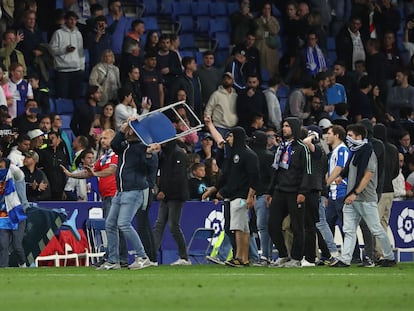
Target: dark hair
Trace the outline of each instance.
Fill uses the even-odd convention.
[[[89,85],[88,87],[87,94],[87,98],[90,98],[90,96],[96,93],[99,89],[100,88],[96,85]]]
[[[342,141],[344,141],[346,137],[346,132],[344,128],[340,125],[335,124],[330,127],[334,135],[338,135],[339,139]]]
[[[140,19],[136,19],[132,21],[131,25],[131,29],[134,29],[137,25],[142,24],[144,24],[144,21]]]
[[[202,56],[205,57],[211,55],[215,56],[213,55],[215,55],[213,51],[212,50],[208,50],[204,52],[203,52]]]
[[[192,172],[196,170],[201,167],[204,167],[205,169],[205,164],[203,163],[195,163],[191,166],[191,170]]]
[[[48,133],[48,137],[52,136],[50,135],[54,135],[59,138],[61,137],[61,136],[59,132],[55,131],[51,130],[53,131],[51,131]]]
[[[344,114],[349,110],[348,105],[347,103],[338,103],[333,106],[335,106],[334,109],[336,114],[340,116],[346,115]]]
[[[166,34],[162,34],[159,39],[159,41],[166,40],[166,39],[170,40],[170,35]]]
[[[361,135],[363,140],[364,139],[367,137],[367,131],[365,127],[361,124],[357,123],[353,124],[351,124],[347,126],[347,131],[351,131],[357,136]]]
[[[317,82],[317,81],[313,80],[315,79],[311,79],[309,80],[308,80],[303,83],[303,87],[304,89],[311,88],[313,90],[318,90],[319,86]]]
[[[98,16],[94,19],[94,23],[97,24],[99,22],[103,22],[107,23],[107,18],[105,16],[101,15],[102,16]]]
[[[132,90],[128,87],[122,86],[124,87],[119,88],[118,91],[118,99],[121,103],[125,98],[125,97],[130,96],[128,95],[132,94]]]
[[[94,3],[96,4],[92,4],[90,7],[90,11],[92,16],[94,16],[94,15],[97,11],[101,11],[103,10],[103,6],[98,3]]]
[[[274,86],[280,84],[282,81],[281,77],[278,75],[274,75],[273,77],[269,79],[268,84],[270,86]]]
[[[78,141],[78,142],[84,149],[88,147],[89,145],[89,141],[87,137],[85,136],[80,135],[77,137]]]
[[[186,56],[182,58],[182,64],[185,69],[192,61],[195,61],[195,58],[190,56]]]
[[[21,134],[23,135],[19,135],[17,139],[17,143],[20,143],[24,141],[31,141],[30,137],[26,134]]]
[[[72,18],[79,19],[78,15],[73,11],[67,11],[64,16],[64,19],[67,20],[67,19]]]
[[[368,87],[370,87],[368,86],[372,84],[371,83],[369,76],[365,75],[366,76],[361,77],[359,81],[359,87],[360,89],[364,89]]]
[[[28,98],[30,99],[27,99],[25,103],[25,107],[27,107],[27,105],[31,102],[36,102],[34,103],[38,104],[36,100],[32,98]]]
[[[333,66],[338,65],[342,67],[346,67],[345,62],[342,60],[336,60],[334,64],[335,65]]]

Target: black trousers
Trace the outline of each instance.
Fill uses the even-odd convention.
[[[304,256],[307,261],[313,263],[315,262],[316,252],[316,224],[319,220],[319,202],[320,198],[319,191],[312,191],[306,195],[305,220],[304,222],[305,236]]]
[[[284,240],[282,230],[282,223],[284,218],[289,215],[291,219],[291,227],[293,234],[293,240],[291,254],[292,259],[301,260],[304,252],[304,226],[305,204],[297,204],[296,200],[297,196],[297,193],[288,193],[275,190],[272,197],[272,202],[269,208],[269,234],[279,253],[279,257],[287,257],[288,255],[287,249]]]

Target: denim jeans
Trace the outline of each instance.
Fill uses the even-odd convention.
[[[269,210],[266,204],[265,199],[265,195],[261,195],[256,198],[256,203],[255,208],[257,219],[257,225],[259,236],[262,253],[262,255],[268,259],[272,258],[272,242],[268,232],[268,228]]]
[[[25,252],[23,246],[23,239],[26,227],[26,220],[24,220],[19,223],[17,230],[12,230],[0,229],[0,267],[9,267],[9,256],[10,236],[12,239],[12,245],[17,255],[18,259],[18,264],[20,265],[26,263],[26,259]]]
[[[119,252],[120,262],[123,263],[128,263],[128,247],[127,242],[122,232],[119,229]],[[108,196],[103,198],[103,214],[105,219],[108,217],[112,202],[112,197]],[[103,258],[107,259],[108,253],[107,252]]]
[[[356,235],[356,231],[361,219],[362,218],[366,223],[373,236],[375,236],[379,241],[383,250],[385,259],[394,260],[394,256],[392,250],[390,242],[387,235],[381,225],[378,214],[376,202],[367,202],[355,201],[350,205],[344,205],[343,211],[344,217],[344,223],[343,228],[345,236],[342,254],[340,260],[347,264],[351,264],[352,254],[353,254],[357,236]]]
[[[331,254],[338,252],[337,247],[334,241],[334,237],[332,232],[327,222],[326,217],[326,212],[325,205],[324,203],[326,199],[325,197],[321,197],[320,203],[319,206],[319,222],[316,223],[316,228],[318,229],[322,236]]]
[[[106,228],[108,240],[108,262],[113,263],[117,263],[120,261],[119,254],[119,231],[121,231],[132,247],[132,253],[140,257],[147,257],[143,246],[139,236],[132,225],[131,222],[138,209],[142,208],[143,202],[143,190],[133,190],[131,191],[117,192],[114,198],[113,197],[109,214],[106,220]]]
[[[161,201],[158,211],[157,219],[155,223],[153,232],[154,236],[154,241],[155,249],[158,250],[161,244],[161,242],[167,222],[168,222],[171,234],[176,242],[177,244],[179,257],[183,259],[188,259],[186,244],[183,233],[181,229],[180,223],[181,219],[183,202],[181,201],[172,200],[167,202]]]

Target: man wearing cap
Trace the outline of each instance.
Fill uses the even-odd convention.
[[[199,154],[202,162],[203,162],[207,159],[211,158],[215,158],[216,154],[213,149],[213,139],[210,133],[207,132],[203,134],[201,140],[201,150],[197,152],[198,156]]]
[[[36,129],[29,131],[27,134],[31,140],[30,149],[35,150],[40,150],[44,142],[43,137],[44,137],[44,133],[39,129]]]
[[[72,11],[67,11],[64,17],[65,21],[63,26],[54,32],[50,41],[50,46],[55,55],[56,75],[56,97],[65,98],[78,99],[80,96],[81,84],[83,80],[83,73],[85,69],[85,58],[83,44],[83,37],[76,25],[78,18],[77,14]]]
[[[23,162],[24,166],[20,168],[23,172],[25,176],[27,198],[29,202],[41,201],[50,199],[51,192],[50,191],[49,182],[46,176],[43,171],[37,168],[37,164],[39,161],[39,157],[38,153],[33,150],[29,150],[24,153],[24,158]]]
[[[225,72],[229,72],[232,74],[234,81],[234,87],[236,90],[238,92],[247,88],[247,67],[245,66],[247,61],[246,52],[245,50],[241,49],[235,49],[233,59],[233,61],[226,67]]]
[[[233,76],[231,72],[224,72],[222,79],[222,83],[215,92],[211,95],[204,112],[204,115],[211,118],[215,126],[222,136],[225,137],[229,129],[237,125],[237,118],[236,107],[237,95],[236,91],[233,87],[234,80]]]
[[[30,138],[27,134],[19,135],[19,136],[17,140],[17,145],[13,147],[12,148],[8,156],[7,157],[11,162],[13,164],[17,166],[18,167],[23,167],[23,163],[24,159],[25,158],[24,153],[28,152],[30,148],[30,143],[31,139]]]

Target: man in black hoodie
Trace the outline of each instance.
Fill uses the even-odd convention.
[[[283,141],[279,146],[276,152],[273,164],[274,171],[271,184],[268,189],[266,199],[269,205],[269,233],[279,252],[279,257],[274,265],[277,267],[300,267],[304,252],[304,214],[305,197],[308,193],[310,189],[311,161],[309,149],[299,138],[301,137],[301,123],[298,117],[287,117],[282,124]],[[291,228],[293,232],[293,242],[291,252],[291,260],[288,256],[288,251],[285,244],[282,231],[282,223],[284,218],[289,215],[291,219]]]
[[[220,141],[219,146],[224,148],[225,160],[223,166],[223,173],[220,177],[216,186],[211,188],[202,195],[207,196],[218,190],[216,197],[225,201],[225,228],[226,232],[230,237],[232,231],[235,235],[235,243],[233,243],[233,259],[226,261],[226,264],[235,267],[243,267],[249,265],[248,258],[250,232],[249,225],[249,209],[254,207],[254,198],[259,180],[259,164],[257,156],[251,149],[246,146],[246,134],[243,128],[239,127],[235,127],[230,130],[225,142],[219,133],[212,133],[216,141]],[[218,135],[221,138],[217,139]]]
[[[155,250],[159,249],[163,235],[167,222],[169,223],[170,231],[178,247],[179,259],[170,265],[192,265],[188,258],[186,243],[180,225],[183,203],[189,199],[189,193],[186,168],[187,166],[187,160],[186,155],[177,144],[176,139],[162,145],[162,152],[160,156],[160,170],[159,191],[156,198],[160,202],[157,219],[154,226],[154,240]]]

